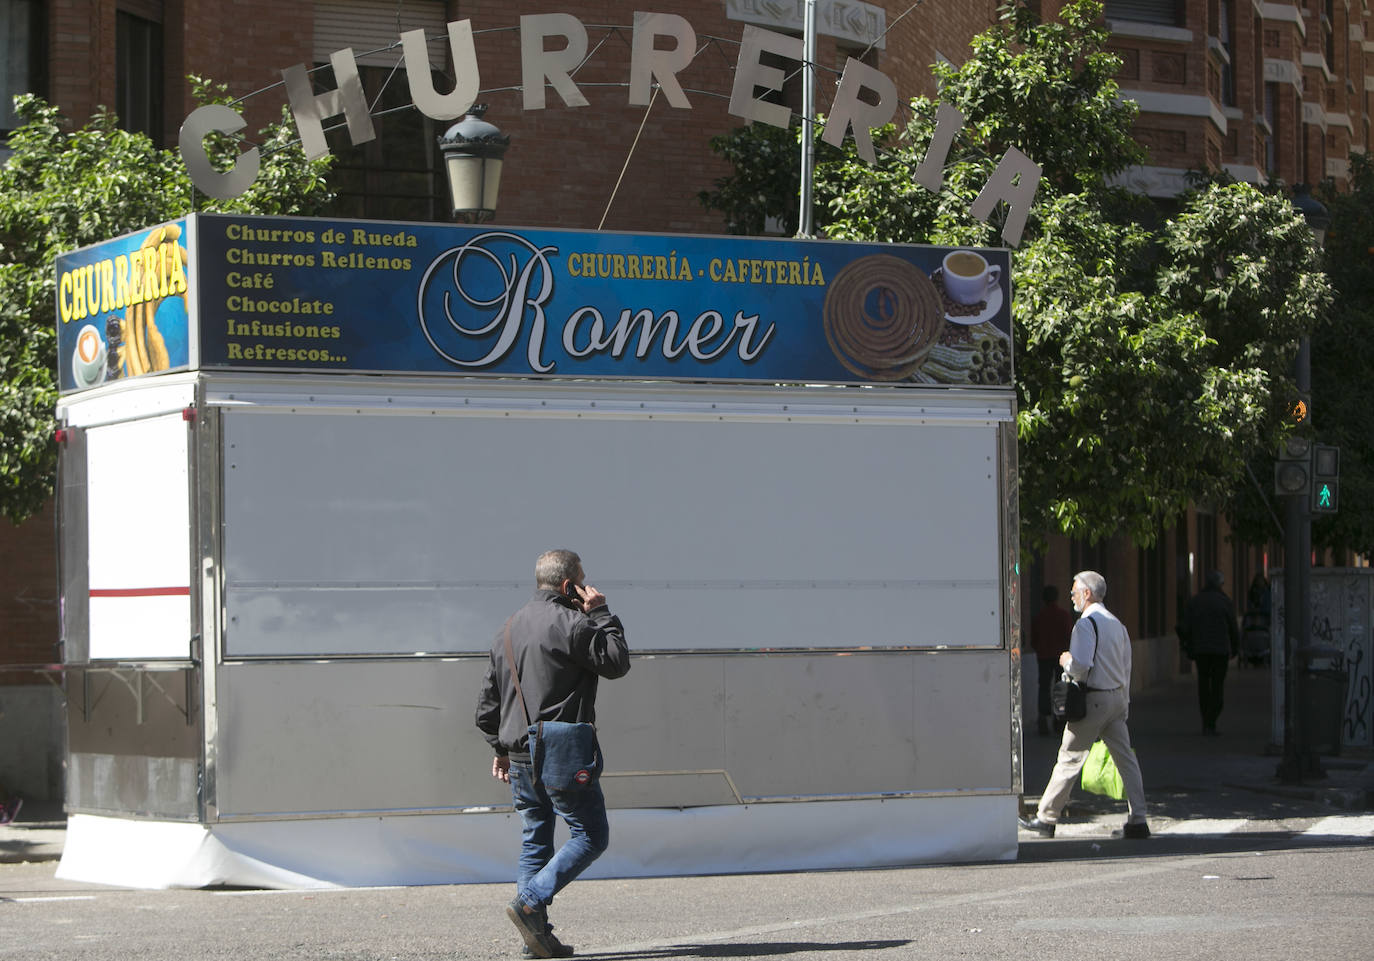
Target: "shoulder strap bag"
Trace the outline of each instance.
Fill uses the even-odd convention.
[[[508,620],[505,627],[505,652],[515,691],[527,726],[532,769],[535,781],[554,791],[576,791],[596,785],[604,766],[604,760],[593,724],[585,722],[539,721],[531,723],[516,667]]]
[[[1087,689],[1086,685],[1069,677],[1067,673],[1061,671],[1051,689],[1051,705],[1054,716],[1067,722],[1077,721],[1086,716],[1086,703]],[[1099,635],[1095,620],[1090,615],[1087,619],[1092,626],[1094,634],[1094,664],[1096,659],[1096,652]]]

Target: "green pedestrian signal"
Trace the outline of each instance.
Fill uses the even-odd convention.
[[[1324,445],[1314,445],[1312,449],[1312,489],[1310,507],[1312,513],[1317,514],[1337,513],[1339,505],[1339,447]]]
[[[1320,482],[1317,486],[1315,497],[1317,502],[1314,509],[1321,510],[1334,510],[1335,506],[1334,500],[1335,496],[1331,483],[1325,482]]]

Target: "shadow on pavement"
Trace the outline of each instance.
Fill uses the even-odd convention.
[[[1157,834],[1147,840],[1127,841],[1105,837],[1101,839],[1082,838],[1021,841],[1017,859],[1018,863],[1037,862],[1128,860],[1190,856],[1252,855],[1268,851],[1290,851],[1303,849],[1374,848],[1374,839],[1362,836],[1324,835],[1318,838],[1282,831],[1272,832],[1240,832],[1224,835],[1182,835]]]
[[[830,951],[848,952],[870,950],[882,950],[903,947],[910,944],[910,940],[874,940],[853,942],[782,942],[685,944],[641,950],[579,953],[581,958],[632,959],[700,958],[735,958],[773,956]]]

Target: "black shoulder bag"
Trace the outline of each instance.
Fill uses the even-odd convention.
[[[1086,716],[1086,706],[1087,686],[1071,677],[1062,670],[1051,689],[1051,705],[1054,716],[1067,722],[1080,720]],[[1094,665],[1096,658],[1097,643],[1099,636],[1095,620],[1090,616],[1086,618],[1094,629]]]
[[[585,722],[540,721],[531,723],[515,663],[508,621],[505,627],[505,651],[513,683],[527,726],[532,769],[535,781],[554,791],[572,791],[588,788],[596,783],[604,767],[604,760],[593,724]]]

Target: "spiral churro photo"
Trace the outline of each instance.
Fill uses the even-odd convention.
[[[831,349],[844,367],[863,380],[896,381],[911,379],[937,341],[945,322],[941,299],[929,277],[915,265],[892,255],[870,255],[850,263],[832,280],[824,304],[824,330]]]

